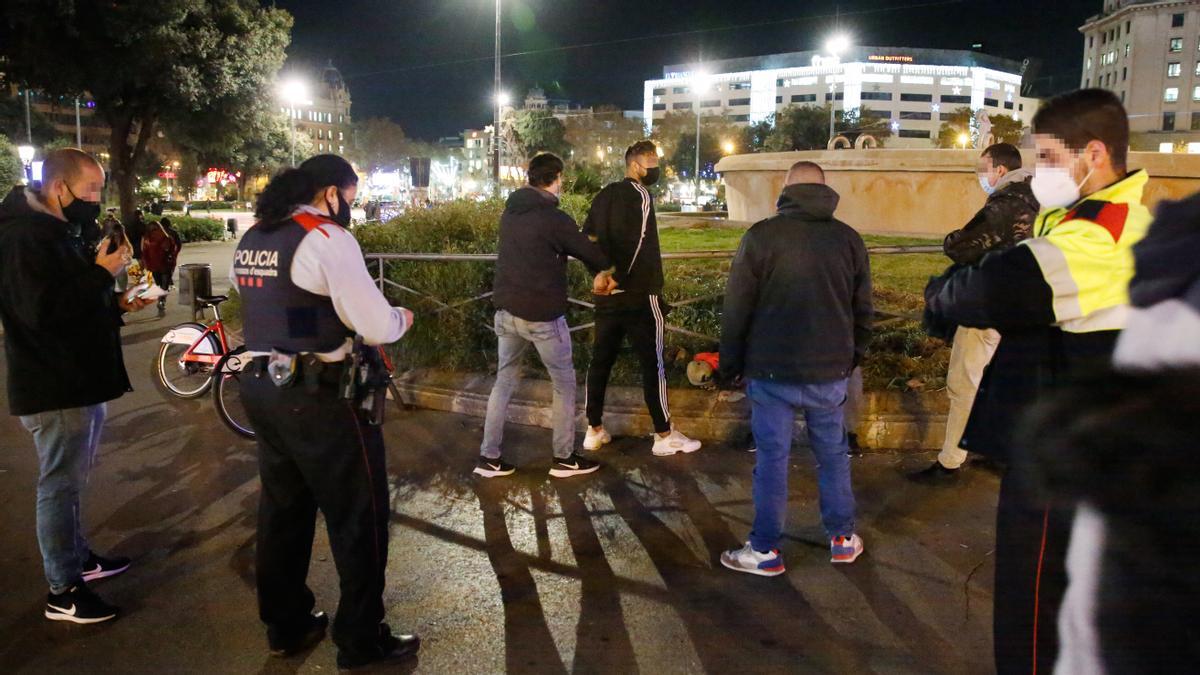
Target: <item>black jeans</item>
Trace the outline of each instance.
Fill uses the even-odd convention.
[[[1036,495],[1027,472],[1015,465],[1007,468],[1001,480],[997,513],[993,627],[996,671],[1000,675],[1037,672],[1052,673],[1058,652],[1058,616],[1067,584],[1065,561],[1073,517],[1073,509],[1056,507],[1043,501]]]
[[[595,315],[594,349],[586,380],[586,415],[590,426],[601,426],[608,380],[626,337],[640,363],[645,402],[657,433],[670,432],[670,417],[667,399],[667,386],[663,358],[664,318],[663,303],[658,295],[647,296],[642,306],[626,310],[597,311]]]
[[[333,640],[342,653],[352,656],[376,653],[384,614],[383,595],[388,547],[389,504],[382,429],[367,424],[352,404],[339,398],[335,378],[330,376],[312,393],[300,382],[289,388],[277,388],[266,375],[248,374],[241,379],[242,399],[256,434],[262,485],[257,534],[257,587],[260,616],[273,640],[285,640],[304,627],[315,600],[306,583],[311,555],[317,508],[323,512],[340,584],[340,599],[333,628]]]

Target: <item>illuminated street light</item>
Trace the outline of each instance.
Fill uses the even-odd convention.
[[[696,121],[695,146],[695,173],[694,177],[696,201],[697,208],[699,204],[700,180],[700,152],[701,110],[702,104],[701,95],[707,91],[709,86],[709,75],[700,63],[693,67],[691,83],[696,101],[695,111]]]
[[[722,151],[726,154],[733,154],[735,150],[735,146],[733,142],[727,140],[722,143]]]
[[[969,136],[965,133],[960,133],[957,139],[959,144],[961,145],[963,149],[966,149],[967,145],[969,141]]]
[[[26,184],[32,183],[32,161],[35,155],[35,148],[30,145],[22,145],[18,147],[18,155],[24,167],[25,173]]]
[[[511,97],[507,92],[503,91],[498,91],[495,96],[495,101],[499,107],[503,107],[508,106],[511,101]]]
[[[832,56],[840,56],[851,48],[851,41],[848,35],[844,34],[836,34],[828,39],[825,44],[825,51]]]
[[[296,127],[295,122],[296,114],[295,107],[302,105],[312,105],[308,85],[302,80],[294,78],[280,84],[278,92],[279,98],[289,105],[289,118],[291,125],[291,144],[290,153],[291,165],[295,166],[295,141]]]
[[[599,161],[604,162],[606,155],[605,151],[601,148],[597,148],[596,155]]]

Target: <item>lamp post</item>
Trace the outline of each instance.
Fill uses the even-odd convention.
[[[695,206],[699,209],[700,189],[700,162],[701,108],[702,102],[701,97],[708,89],[708,77],[701,66],[697,65],[693,70],[692,85],[694,90],[696,102],[695,114],[696,118],[695,143],[694,184],[694,196]]]
[[[494,196],[500,197],[502,177],[501,167],[503,160],[503,140],[501,127],[503,114],[503,108],[509,105],[511,100],[507,92],[497,90],[494,99],[494,104],[497,111],[493,127],[493,168]]]
[[[80,111],[80,103],[77,96],[75,99],[75,113],[76,133],[77,147],[82,148],[81,118]]]
[[[282,84],[279,91],[280,98],[289,105],[288,114],[291,126],[290,149],[290,164],[295,167],[296,106],[303,105],[311,105],[307,84],[298,79],[291,79]]]
[[[827,40],[825,47],[826,51],[833,60],[839,60],[841,55],[847,51],[851,45],[849,37],[843,34],[838,34]],[[829,87],[830,99],[829,138],[827,147],[831,146],[834,136],[835,129],[834,116],[834,107],[836,100],[836,84],[831,82]]]
[[[35,148],[31,145],[22,145],[18,147],[18,154],[24,168],[25,176],[25,181],[28,186],[32,181],[32,163],[35,153]]]
[[[500,183],[500,125],[502,110],[502,97],[507,98],[501,91],[501,49],[502,27],[502,0],[495,0],[494,71],[494,89],[495,94],[494,109],[493,140],[493,195],[498,198],[501,192]]]

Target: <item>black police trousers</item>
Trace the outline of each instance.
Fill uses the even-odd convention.
[[[306,388],[301,375],[292,387],[277,388],[266,374],[248,373],[241,378],[242,399],[256,435],[262,484],[257,529],[256,579],[260,615],[273,642],[287,641],[308,626],[306,619],[314,607],[314,596],[306,584],[312,549],[317,508],[323,513],[340,585],[340,600],[333,625],[333,639],[340,652],[349,655],[376,653],[384,613],[383,596],[387,558],[389,507],[382,429],[369,425],[353,404],[339,397],[335,373],[327,370],[315,392]]]
[[[596,310],[592,361],[588,369],[585,387],[586,415],[589,425],[594,427],[602,424],[608,380],[626,338],[639,361],[646,405],[656,433],[666,433],[671,429],[663,351],[665,322],[662,301],[658,295],[645,296],[642,306],[627,309]]]
[[[1067,584],[1065,560],[1075,510],[1047,503],[1034,489],[1028,471],[1018,464],[1007,468],[1001,480],[998,503],[996,540],[993,629],[996,672],[1000,675],[1052,672],[1059,648],[1058,617]]]

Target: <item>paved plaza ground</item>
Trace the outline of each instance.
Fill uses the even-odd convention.
[[[480,482],[469,475],[481,435],[481,419],[426,411],[393,412],[386,426],[392,506],[387,598],[389,624],[421,633],[425,646],[411,668],[427,673],[672,673],[699,672],[989,673],[996,477],[976,468],[948,489],[913,485],[903,475],[931,461],[932,454],[872,453],[854,460],[854,478],[867,554],[852,566],[833,567],[819,521],[811,456],[801,447],[793,457],[788,530],[782,546],[789,572],[772,579],[729,573],[716,562],[720,552],[744,541],[752,515],[750,483],[754,457],[738,444],[710,441],[698,455],[654,459],[648,439],[621,438],[598,455],[606,465],[599,474],[563,481],[549,479],[550,433],[543,429],[511,426],[506,441],[521,471],[511,478]],[[187,317],[186,309],[173,305],[166,320],[147,312],[125,328],[126,359],[136,391],[111,404],[105,437],[86,497],[84,514],[95,549],[134,558],[130,572],[94,586],[125,612],[117,622],[91,627],[51,623],[42,617],[45,588],[34,530],[35,453],[16,418],[0,419],[0,673],[103,672],[314,673],[334,670],[334,649],[328,640],[308,654],[288,660],[268,659],[253,592],[254,531],[258,485],[254,446],[222,428],[208,400],[167,400],[152,384],[151,363],[165,328]],[[337,601],[336,575],[325,535],[319,527],[310,580],[320,607],[332,613]],[[228,265],[231,243],[188,246],[183,262],[210,260],[218,280]]]

